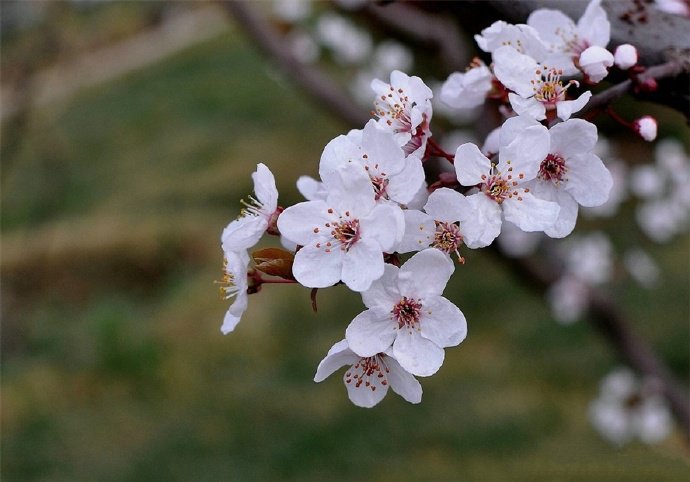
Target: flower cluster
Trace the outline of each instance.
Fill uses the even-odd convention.
[[[281,208],[273,174],[261,163],[253,175],[255,195],[246,203],[241,215],[224,229],[221,242],[225,260],[221,291],[224,298],[234,298],[222,326],[223,334],[233,331],[247,307],[247,295],[258,292],[265,283],[295,283],[311,289],[314,303],[316,290],[342,284],[360,294],[365,309],[345,326],[343,339],[334,344],[320,363],[314,379],[319,382],[347,365],[343,378],[349,398],[356,406],[371,407],[383,400],[389,386],[409,403],[420,403],[423,389],[417,378],[431,376],[442,367],[446,349],[461,344],[468,333],[464,313],[442,294],[452,274],[464,264],[469,251],[491,245],[499,236],[512,240],[526,233],[541,233],[542,237],[563,238],[573,232],[580,209],[604,206],[614,190],[614,176],[599,156],[597,127],[578,117],[593,95],[588,87],[603,80],[613,66],[632,75],[638,61],[635,47],[619,46],[613,55],[608,49],[610,25],[599,0],[592,0],[577,23],[557,10],[540,9],[531,14],[526,24],[493,23],[474,38],[480,49],[490,55],[490,64],[476,58],[465,73],[454,72],[443,84],[438,97],[452,110],[474,109],[489,100],[497,104],[504,118],[481,146],[472,142],[457,143],[447,150],[432,135],[433,92],[422,79],[394,69],[388,79],[370,82],[373,118],[361,128],[336,137],[325,146],[319,160],[318,179],[301,176],[296,184],[306,201]],[[575,320],[586,303],[588,286],[603,282],[612,269],[594,255],[608,247],[596,237],[567,245],[568,276],[551,291],[552,304],[565,303],[563,322]],[[280,236],[282,248],[253,249],[264,234]],[[641,136],[651,138],[652,125],[646,120],[630,126]],[[356,57],[343,51],[343,59]]]

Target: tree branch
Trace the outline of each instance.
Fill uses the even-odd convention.
[[[364,125],[370,117],[346,94],[344,90],[319,70],[298,61],[282,38],[265,18],[261,16],[249,2],[241,1],[226,0],[220,2],[224,9],[236,19],[237,23],[268,57],[278,65],[284,73],[290,77],[297,86],[347,123],[359,126]]]

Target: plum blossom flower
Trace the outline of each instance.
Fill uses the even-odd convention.
[[[651,116],[643,116],[633,121],[633,128],[640,137],[646,141],[650,142],[655,140],[657,136],[657,122],[655,118]]]
[[[559,215],[553,226],[547,228],[543,231],[550,237],[561,238],[571,233],[575,227],[578,211],[578,205],[589,207],[600,206],[606,202],[613,184],[613,178],[599,157],[592,152],[597,141],[597,127],[588,122],[580,119],[571,119],[567,121],[557,124],[549,130],[550,141],[548,153],[541,162],[536,179],[530,183],[531,192],[538,198],[558,203],[560,207]]]
[[[614,64],[614,56],[609,51],[602,47],[593,46],[588,48],[580,55],[579,62],[579,66],[590,82],[597,83],[604,79],[608,74],[608,68]]]
[[[235,252],[226,250],[224,254],[223,279],[219,282],[221,296],[225,299],[235,298],[225,315],[221,330],[223,334],[227,334],[233,331],[239,322],[243,313],[247,308],[248,302],[247,287],[248,289],[247,273],[249,257],[246,251]]]
[[[551,9],[539,9],[531,13],[526,23],[535,29],[550,52],[567,56],[572,66],[579,65],[582,69],[584,64],[594,73],[603,66],[604,57],[608,59],[599,49],[604,50],[610,39],[610,24],[605,11],[601,6],[601,0],[591,0],[583,14],[576,24],[569,17],[559,10]],[[587,53],[583,62],[582,56],[590,47],[598,47],[593,51]],[[563,68],[567,75],[574,73],[568,68]],[[611,62],[609,66],[613,63],[613,56],[609,53]],[[592,62],[596,59],[600,59],[596,65]],[[584,68],[586,75],[590,75]]]
[[[605,438],[616,445],[621,446],[637,438],[645,444],[654,444],[662,441],[671,433],[673,425],[670,410],[666,401],[660,393],[660,389],[656,380],[651,378],[638,379],[632,371],[626,368],[618,368],[609,374],[602,380],[598,397],[591,402],[589,409],[589,418],[595,429]]]
[[[368,289],[372,282],[380,277],[384,271],[383,253],[392,251],[394,247],[402,238],[404,227],[403,210],[391,203],[377,203],[371,181],[365,170],[353,163],[347,163],[339,168],[324,181],[328,194],[327,199],[303,202],[287,208],[278,219],[278,226],[282,235],[290,241],[303,247],[297,251],[293,264],[293,275],[298,282],[305,286],[314,288],[331,286],[341,280],[353,291],[362,291]]]
[[[501,128],[498,157],[498,162],[493,161],[482,154],[476,145],[467,143],[458,147],[455,157],[455,167],[458,181],[465,186],[478,186],[479,192],[469,195],[468,199],[477,210],[476,226],[477,232],[471,237],[484,245],[490,244],[500,233],[503,216],[524,231],[542,231],[552,226],[558,217],[559,207],[557,203],[536,198],[525,184],[535,178],[538,174],[541,161],[547,156],[549,147],[549,136],[547,128],[528,118],[519,116],[507,120]]]
[[[318,366],[314,381],[321,382],[341,367],[350,365],[343,378],[349,398],[355,405],[366,408],[371,408],[380,402],[388,392],[389,387],[409,402],[415,404],[421,402],[422,388],[418,381],[409,373],[403,369],[392,354],[391,350],[366,357],[361,357],[350,349],[346,340],[342,340],[334,345]]]
[[[563,120],[569,119],[571,115],[584,107],[592,95],[590,91],[586,91],[574,100],[566,100],[567,90],[573,85],[577,85],[577,81],[571,80],[565,86],[561,80],[563,74],[562,70],[539,63],[531,57],[520,53],[510,46],[498,48],[494,53],[494,73],[503,85],[512,91],[508,96],[513,110],[520,115],[527,115],[537,120],[542,120],[546,118],[546,112],[555,110],[557,116]]]
[[[440,100],[447,105],[455,109],[472,109],[483,104],[487,95],[492,90],[492,83],[493,75],[491,71],[482,61],[478,59],[471,64],[469,69],[465,73],[453,72],[443,84],[440,95]]]
[[[421,158],[426,146],[426,140],[431,135],[429,125],[432,115],[432,105],[431,100],[433,94],[430,88],[417,76],[410,76],[396,69],[390,75],[390,84],[377,79],[372,80],[371,87],[376,95],[374,102],[375,108],[374,112],[378,119],[378,125],[383,129],[393,132],[398,143],[408,154],[419,150]]]
[[[614,55],[614,62],[617,67],[623,70],[627,70],[637,64],[638,60],[638,54],[637,50],[633,45],[629,44],[620,44],[616,49]]]
[[[372,284],[371,288],[362,293],[363,300],[368,309],[355,317],[346,330],[346,338],[351,350],[363,357],[370,357],[390,349],[394,357],[406,371],[417,376],[430,376],[440,368],[444,359],[444,348],[457,345],[466,337],[467,329],[465,317],[455,305],[441,296],[442,292],[454,269],[453,264],[446,255],[435,249],[427,249],[416,254],[400,268],[387,264],[383,276]]]
[[[376,121],[372,119],[365,126],[361,132],[352,132],[345,136],[338,136],[327,144],[322,154],[319,169],[319,175],[326,184],[332,176],[338,176],[337,172],[339,167],[350,163],[360,166],[369,177],[374,190],[376,201],[393,201],[401,204],[405,204],[412,200],[424,183],[424,173],[421,161],[416,155],[406,156],[404,151],[398,144],[390,131],[384,131],[377,127]]]
[[[237,252],[248,249],[255,245],[267,230],[275,231],[275,224],[280,211],[277,204],[278,194],[273,173],[261,162],[252,176],[256,198],[251,196],[248,202],[242,201],[245,206],[242,210],[239,218],[229,223],[224,230],[221,237],[223,250]]]
[[[448,255],[455,254],[462,263],[464,259],[459,252],[460,247],[464,244],[471,248],[476,248],[485,246],[478,240],[471,237],[482,232],[473,228],[476,217],[476,210],[462,194],[447,188],[439,188],[430,195],[424,208],[424,212],[413,210],[404,211],[406,227],[403,239],[398,247],[398,252],[403,253],[422,250],[428,247],[433,247]]]

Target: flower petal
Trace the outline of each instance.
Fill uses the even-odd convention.
[[[431,193],[424,209],[435,221],[450,222],[452,223],[466,220],[474,215],[474,210],[466,197],[454,190],[447,188],[440,188]]]
[[[465,317],[456,305],[442,296],[426,298],[424,301],[420,323],[421,331],[421,335],[443,348],[457,345],[463,341],[467,334],[467,325]]]
[[[251,175],[254,183],[254,190],[258,200],[261,204],[263,208],[262,210],[270,214],[274,212],[277,208],[278,194],[274,176],[267,166],[260,162],[257,166],[257,170]]]
[[[336,247],[327,252],[323,246],[317,248],[315,245],[307,245],[300,249],[295,255],[292,268],[295,279],[304,286],[312,288],[321,288],[331,286],[341,280],[341,275],[343,268],[344,251]]]
[[[384,272],[384,264],[383,255],[380,246],[374,241],[367,239],[361,239],[355,243],[345,252],[342,267],[342,281],[353,291],[361,292],[369,289],[373,281],[380,278]]]
[[[356,379],[352,378],[348,378],[348,374],[354,374],[356,371],[354,366],[346,372],[343,378],[348,394],[349,399],[357,406],[365,408],[371,408],[380,402],[386,396],[388,389],[388,384],[384,385],[382,383],[383,379],[376,376],[366,377],[364,382],[358,384]],[[363,376],[362,371],[358,370],[358,376]]]
[[[580,111],[588,102],[592,95],[591,91],[587,91],[582,94],[575,100],[565,101],[558,102],[556,105],[557,115],[560,119],[564,120],[568,120],[572,114]]]
[[[453,262],[443,253],[436,249],[427,249],[416,254],[401,266],[398,278],[398,284],[401,294],[410,298],[425,298],[429,296],[436,296],[441,295],[454,270]]]
[[[575,156],[567,160],[567,164],[569,168],[568,175],[568,181],[564,189],[581,205],[587,207],[599,206],[603,204],[608,200],[613,184],[613,179],[611,174],[599,157],[594,154],[591,153]]]
[[[566,159],[572,156],[591,152],[594,148],[598,138],[597,129],[595,125],[582,119],[571,119],[556,125],[549,129],[550,139],[550,153],[559,155]]]
[[[559,207],[557,203],[542,200],[537,198],[528,192],[522,192],[517,196],[507,199],[503,203],[504,218],[517,226],[522,230],[527,232],[540,231],[552,226],[558,217]]]
[[[505,174],[510,167],[512,167],[512,174],[517,182],[525,182],[536,177],[540,164],[549,152],[549,134],[547,128],[529,117],[520,116],[507,119],[501,128],[500,137],[499,161],[498,165],[499,171]]]
[[[524,98],[516,94],[509,93],[509,99],[512,109],[520,116],[526,116],[538,120],[544,120],[546,117],[546,109],[544,105],[533,97]]]
[[[477,217],[466,220],[462,225],[462,232],[465,244],[470,248],[474,249],[484,247],[490,245],[496,237],[500,234],[502,222],[502,210],[498,204],[483,193],[480,192],[466,197],[474,209]]]
[[[367,308],[378,310],[378,312],[387,312],[391,311],[394,305],[400,300],[402,296],[397,287],[399,268],[390,264],[385,264],[384,269],[384,273],[378,280],[374,281],[369,289],[361,293],[363,302]]]
[[[379,245],[379,252],[392,252],[396,245],[401,241],[404,234],[405,222],[403,211],[398,206],[391,203],[385,204],[378,204],[365,216],[360,218],[360,226],[363,238],[373,241]]]
[[[289,207],[280,214],[277,221],[278,228],[282,236],[296,244],[304,246],[323,238],[323,234],[314,231],[316,228],[323,229],[325,224],[337,220],[337,214],[328,212],[329,208],[325,201],[318,200],[302,202]]]
[[[346,339],[350,349],[358,355],[364,357],[369,357],[385,351],[389,348],[394,341],[398,332],[396,323],[391,318],[390,313],[370,309],[361,313],[354,318],[346,329]]]
[[[443,349],[431,341],[423,337],[417,330],[411,329],[404,329],[399,331],[398,335],[393,344],[393,355],[398,361],[402,368],[413,375],[420,376],[430,376],[437,372],[443,363],[445,354]]]
[[[412,374],[404,370],[393,356],[385,356],[384,361],[387,365],[389,370],[387,376],[388,381],[390,388],[408,402],[415,404],[421,402],[422,394],[422,389],[421,385]]]
[[[491,167],[491,161],[485,156],[481,152],[477,146],[471,143],[466,143],[459,146],[456,151],[454,162],[457,178],[460,184],[467,186],[473,186],[482,182],[482,177],[488,174]]]
[[[349,347],[346,340],[341,340],[332,346],[323,360],[319,364],[314,379],[315,382],[320,382],[327,378],[334,372],[343,366],[347,365],[351,365],[357,362],[360,357],[353,352]]]
[[[494,51],[493,55],[494,67],[494,72],[499,81],[506,87],[524,98],[531,97],[534,93],[532,80],[538,79],[539,64],[531,57],[521,53],[511,46],[503,46]]]
[[[248,215],[237,219],[228,224],[224,229],[221,238],[222,249],[225,251],[239,251],[246,250],[257,244],[260,239],[268,227],[268,220],[262,216]]]
[[[405,253],[415,251],[419,251],[428,247],[434,239],[435,233],[435,223],[433,218],[427,214],[423,212],[415,210],[403,210],[405,221],[405,231],[401,243],[397,246],[396,251],[400,253]]]

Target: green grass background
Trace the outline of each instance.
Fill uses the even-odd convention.
[[[295,286],[268,286],[250,298],[250,306],[236,332],[223,337],[218,330],[228,303],[220,299],[213,281],[221,278],[220,230],[239,213],[239,199],[251,193],[250,173],[263,161],[275,172],[283,206],[299,201],[294,182],[300,174],[315,174],[323,145],[348,129],[309,102],[266,65],[237,32],[231,32],[133,74],[84,91],[66,103],[35,111],[16,151],[2,153],[2,480],[243,480],[685,480],[690,465],[679,432],[656,448],[633,443],[619,450],[600,439],[587,421],[587,407],[602,376],[618,363],[612,351],[584,321],[565,328],[554,323],[542,298],[528,289],[488,254],[470,251],[445,292],[468,316],[469,336],[458,348],[446,350],[446,362],[438,374],[421,382],[425,391],[421,405],[410,405],[392,393],[373,410],[360,409],[349,403],[339,374],[318,385],[311,381],[317,364],[362,307],[360,297],[342,287],[319,291],[319,313],[310,311],[309,291]],[[661,247],[649,247],[665,269],[662,287],[647,292],[620,277],[610,290],[622,302],[635,325],[682,380],[688,377],[688,236]],[[633,235],[629,211],[611,226],[615,244],[625,246]]]

